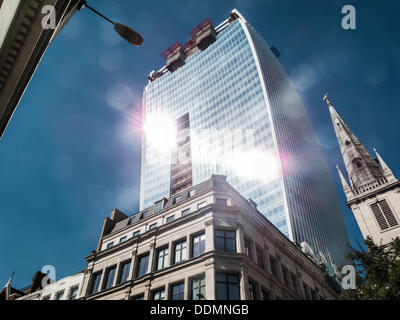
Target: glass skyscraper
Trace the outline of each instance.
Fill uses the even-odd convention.
[[[253,199],[262,213],[290,239],[312,250],[315,256],[324,257],[328,263],[340,264],[346,251],[347,235],[342,214],[328,166],[315,132],[304,107],[293,85],[278,60],[278,52],[270,47],[238,11],[233,10],[229,18],[215,28],[217,40],[205,49],[190,52],[185,56],[184,63],[175,70],[169,71],[165,67],[156,73],[152,73],[143,95],[143,111],[144,131],[142,149],[141,195],[140,205],[142,209],[169,195],[172,158],[170,141],[174,141],[172,124],[188,112],[190,124],[190,152],[192,168],[192,181],[194,185],[210,178],[213,173],[227,175],[227,181],[245,197]]]

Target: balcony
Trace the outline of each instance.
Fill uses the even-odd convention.
[[[381,187],[383,185],[387,184],[388,182],[387,178],[384,177],[384,178],[379,179],[369,183],[363,185],[359,187],[353,189],[353,191],[355,195],[359,195],[372,191],[377,188]]]

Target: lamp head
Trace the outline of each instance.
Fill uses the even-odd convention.
[[[116,23],[114,27],[115,30],[119,35],[130,43],[136,46],[140,46],[142,44],[143,40],[142,36],[138,33],[129,27],[125,25],[118,23]]]

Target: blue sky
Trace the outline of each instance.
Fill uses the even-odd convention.
[[[159,69],[165,63],[159,54],[177,40],[184,42],[189,38],[189,31],[208,16],[216,25],[227,18],[231,9],[237,8],[271,45],[277,46],[281,53],[280,61],[297,86],[314,124],[327,157],[341,203],[351,242],[361,237],[350,210],[345,207],[345,200],[334,165],[342,162],[326,104],[320,99],[327,91],[337,110],[371,152],[374,145],[392,170],[400,175],[400,147],[398,141],[398,126],[400,114],[396,95],[400,84],[400,47],[398,39],[400,5],[392,1],[353,1],[239,0],[167,1],[93,0],[89,3],[116,21],[130,25],[143,35],[144,41],[142,48],[133,47],[117,37],[111,26],[87,10],[78,12],[49,48],[35,74],[0,143],[0,286],[7,281],[12,271],[15,270],[14,286],[21,287],[29,284],[35,271],[48,264],[55,266],[57,279],[83,269],[86,264],[84,258],[96,247],[103,220],[116,207],[130,215],[138,209],[140,176],[140,114],[141,94],[150,71]],[[342,5],[354,4],[357,15],[357,29],[344,31],[340,26]]]

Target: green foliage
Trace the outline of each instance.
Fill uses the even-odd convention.
[[[354,262],[353,263],[356,267],[356,289],[343,290],[339,298],[343,300],[400,300],[400,238],[396,237],[391,244],[384,247],[376,245],[369,236],[365,241],[368,250],[352,248],[351,253],[346,257]]]

